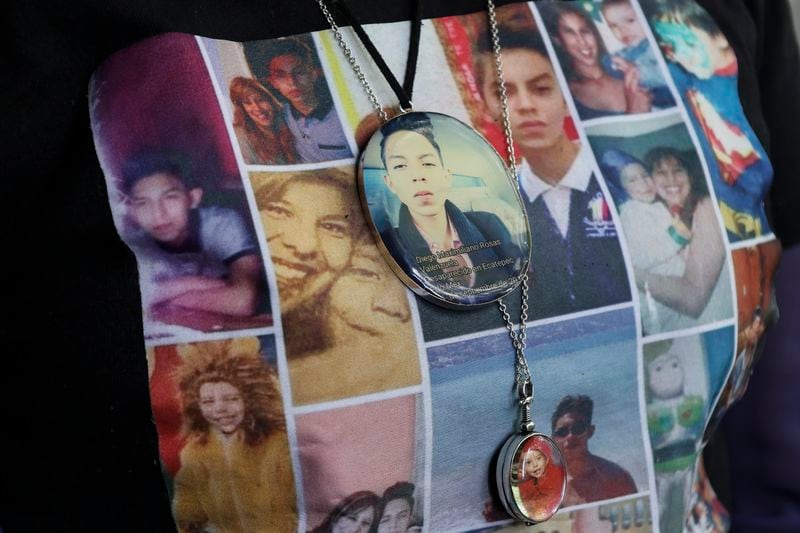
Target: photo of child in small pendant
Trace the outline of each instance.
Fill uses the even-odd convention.
[[[534,522],[541,522],[549,519],[558,509],[563,499],[566,485],[566,470],[560,451],[549,439],[541,435],[532,435],[522,443],[514,457],[511,470],[512,482],[512,491],[516,505],[520,512]]]
[[[413,112],[397,117],[384,124],[368,143],[361,160],[362,196],[367,206],[374,231],[398,268],[414,283],[406,283],[419,294],[455,305],[465,305],[491,302],[514,289],[527,266],[530,242],[525,213],[518,193],[501,158],[487,142],[471,128],[457,120],[440,114]]]

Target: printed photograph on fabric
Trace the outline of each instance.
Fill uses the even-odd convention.
[[[323,533],[351,531],[388,533],[421,531],[422,525],[425,434],[422,397],[417,395],[399,397],[327,411],[304,414],[296,418],[297,436],[302,470],[308,531]]]
[[[541,318],[582,311],[629,301],[631,295],[617,232],[607,202],[593,173],[590,150],[581,146],[549,56],[527,6],[508,6],[515,9],[505,15],[500,30],[511,129],[518,156],[518,182],[532,232],[529,305],[531,318]],[[460,84],[462,96],[476,118],[475,126],[489,138],[496,137],[502,114],[502,104],[484,14],[436,20],[440,38],[452,49],[467,47],[470,53],[450,54],[450,67]],[[426,341],[503,326],[495,308],[460,315],[455,320],[448,314],[422,303],[420,310]],[[518,304],[512,301],[511,314],[518,317]]]
[[[397,117],[384,124],[363,151],[361,170],[367,204],[375,231],[396,264],[418,287],[454,304],[471,304],[491,301],[515,288],[527,266],[530,244],[526,218],[519,195],[501,158],[471,127],[450,117],[436,113],[411,112]]]
[[[295,404],[309,404],[420,384],[419,359],[408,294],[403,285],[389,269],[366,226],[355,189],[354,168],[350,167],[278,173],[251,173],[251,180],[276,278],[280,301],[284,339]]]
[[[559,447],[567,467],[567,492],[564,507],[617,498],[647,489],[647,469],[637,390],[628,386],[637,381],[637,356],[635,318],[630,308],[562,322],[529,328],[527,354],[536,390],[533,411],[538,431],[549,435]],[[493,455],[515,429],[519,407],[513,400],[513,356],[506,330],[499,330],[484,337],[428,348],[434,428],[432,474],[431,529],[436,530],[466,530],[509,518],[491,492],[487,482],[487,472],[493,472]]]
[[[647,418],[656,476],[656,487],[660,513],[660,528],[665,531],[681,530],[695,473],[699,444],[707,421],[732,364],[734,345],[734,330],[732,326],[697,335],[690,335],[643,345]]]
[[[549,1],[536,3],[554,46],[580,118],[586,120],[603,117],[647,113],[676,106],[675,100],[666,83],[656,56],[657,48],[649,40],[645,31],[646,21],[640,20],[631,0],[582,0],[574,2],[557,2]]]
[[[150,339],[169,336],[197,337],[199,333],[272,326],[272,320],[263,265],[238,168],[221,112],[197,42],[189,35],[172,34],[147,40],[114,55],[100,67],[92,79],[90,94],[92,126],[98,153],[107,183],[112,211],[118,232],[135,254],[139,269],[145,336]]]
[[[650,498],[648,497],[639,497],[613,503],[601,505],[596,508],[584,509],[571,513],[573,522],[572,533],[583,533],[606,532],[611,533],[622,530],[626,533],[649,533],[653,531]]]
[[[277,90],[263,80],[256,79],[245,57],[242,43],[201,38],[202,45],[205,50],[214,76],[223,98],[223,108],[228,122],[231,126],[244,163],[250,165],[283,165],[300,163],[294,135],[289,128],[286,117],[286,108],[289,104],[279,98]],[[308,83],[308,78],[295,78],[296,82],[305,88]]]
[[[653,531],[649,497],[644,496],[626,499],[572,511],[562,511],[546,522],[529,526],[516,521],[496,527],[488,527],[472,530],[471,533],[611,533],[619,532],[630,533],[649,533]]]
[[[777,307],[772,294],[775,273],[781,253],[780,241],[774,240],[756,246],[734,250],[732,256],[737,285],[738,327],[736,358],[730,382],[731,386],[731,396],[726,400],[730,403],[736,401],[744,394],[749,376],[752,370],[757,351],[764,344],[760,342],[767,327],[777,319]]]
[[[228,530],[245,531],[264,530],[289,531],[297,527],[295,489],[282,401],[275,363],[275,338],[267,336],[259,338],[248,337],[229,340],[153,347],[148,350],[150,386],[154,417],[159,436],[159,450],[162,468],[172,500],[172,510],[180,531]]]
[[[226,110],[245,163],[252,165],[283,165],[332,161],[353,158],[353,151],[345,134],[328,87],[311,37],[306,34],[292,37],[241,43],[208,39],[202,39],[214,75],[226,101]]]
[[[738,331],[736,345],[736,355],[730,377],[726,383],[706,432],[707,436],[713,433],[727,409],[744,394],[755,363],[764,348],[764,332],[777,318],[777,307],[773,295],[774,274],[780,257],[781,249],[779,241],[773,240],[754,246],[733,250],[732,259],[736,278],[738,317]]]
[[[486,12],[438,18],[432,21],[446,54],[446,65],[452,74],[459,94],[469,117],[469,121],[494,147],[507,160],[507,148],[501,115],[495,108],[487,109],[487,96],[491,97],[498,93],[499,89],[489,34],[489,22]],[[497,7],[496,12],[504,71],[508,82],[508,68],[519,72],[516,50],[520,48],[509,36],[520,36],[538,32],[530,7],[523,2]],[[562,123],[547,124],[551,130],[563,128],[569,140],[577,140],[577,135],[571,117],[567,116]],[[515,140],[519,131],[513,131]],[[516,94],[513,89],[509,92]]]
[[[772,180],[772,168],[767,158],[765,150],[748,122],[741,105],[738,89],[738,63],[733,49],[716,23],[700,5],[691,0],[649,0],[641,3],[668,63],[668,67],[686,107],[693,126],[699,137],[729,239],[733,242],[771,234],[764,206],[764,200]]]
[[[689,508],[683,530],[689,533],[704,533],[714,531],[730,531],[730,516],[728,510],[722,505],[713,488],[703,465],[703,461],[699,461],[689,504]]]
[[[624,124],[598,124],[587,127],[587,133],[604,178],[619,213],[622,229],[634,269],[634,275],[638,290],[643,336],[663,333],[732,318],[734,314],[730,275],[725,242],[709,192],[707,182],[689,134],[678,113],[629,121]]]

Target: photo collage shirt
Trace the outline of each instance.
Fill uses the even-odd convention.
[[[90,88],[92,126],[118,233],[137,255],[151,396],[162,466],[179,531],[513,531],[520,526],[504,512],[493,487],[496,452],[516,427],[518,408],[513,391],[514,352],[496,304],[468,311],[445,310],[412,294],[389,269],[364,218],[356,183],[359,153],[381,123],[331,30],[242,43],[174,33],[151,38],[112,55],[95,73]],[[763,331],[773,315],[771,287],[779,250],[762,205],[773,174],[766,154],[744,116],[736,91],[737,59],[711,17],[691,0],[517,2],[496,10],[520,193],[532,236],[527,355],[536,392],[532,410],[537,429],[557,442],[567,464],[567,490],[562,510],[548,522],[524,531],[726,531],[727,519],[702,470],[701,447],[727,407],[743,393]],[[444,113],[471,125],[506,158],[501,102],[485,12],[424,20],[413,96],[414,110]],[[461,212],[486,211],[505,221],[512,206],[493,192],[478,168],[443,151],[442,164],[455,176],[450,200]],[[409,23],[364,26],[396,76],[405,69]],[[348,27],[343,35],[381,104],[391,109],[396,97]],[[519,319],[519,291],[507,297],[511,318]]]

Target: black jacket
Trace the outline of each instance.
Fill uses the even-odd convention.
[[[496,215],[486,212],[463,212],[450,201],[446,201],[445,206],[446,213],[459,237],[460,241],[465,247],[493,241],[501,241],[498,246],[479,248],[467,254],[474,268],[486,263],[512,258],[514,261],[505,266],[476,271],[475,288],[507,279],[518,272],[523,259],[521,250],[513,243],[508,229]],[[417,257],[429,256],[431,252],[425,240],[414,223],[406,205],[401,205],[398,227],[389,229],[381,233],[384,242],[392,255],[405,271],[416,270],[422,276],[426,276],[419,268],[426,263],[417,262]],[[433,275],[441,272],[437,269]]]

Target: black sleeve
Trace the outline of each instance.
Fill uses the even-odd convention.
[[[757,29],[758,41],[756,70],[759,77],[759,84],[762,96],[762,107],[770,138],[769,149],[775,173],[775,179],[770,198],[774,229],[787,247],[800,241],[800,150],[797,145],[800,140],[800,55],[787,0],[751,0],[746,3],[753,16]]]
[[[800,139],[800,55],[792,21],[791,11],[787,0],[697,0],[715,19],[733,47],[739,60],[739,90],[745,114],[767,151],[774,168],[774,183],[767,203],[768,211],[774,230],[785,246],[790,246],[800,241],[800,149],[797,144]]]
[[[774,168],[774,182],[767,201],[767,209],[774,231],[786,247],[796,244],[800,241],[800,138],[800,59],[788,0],[697,0],[715,19],[736,53],[739,63],[739,93],[746,116],[767,151]],[[716,492],[726,506],[731,506],[730,476],[728,452],[720,432],[716,432],[704,453],[706,468]]]

